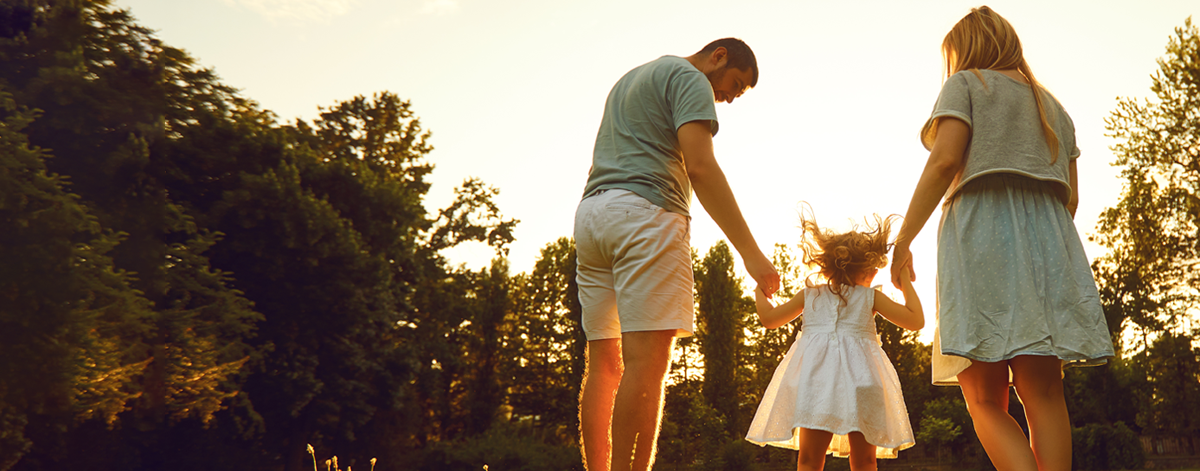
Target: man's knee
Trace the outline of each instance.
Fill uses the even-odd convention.
[[[588,362],[586,376],[591,379],[607,383],[614,382],[619,382],[624,373],[624,367],[620,361],[610,362],[612,361],[604,361],[600,362]]]
[[[622,342],[622,354],[624,367],[630,370],[637,370],[643,373],[652,373],[660,369],[664,374],[669,366],[675,338],[674,330],[664,331],[628,332],[623,335]]]
[[[586,367],[586,376],[592,380],[608,382],[619,381],[623,374],[624,368],[621,356],[621,348],[619,339],[605,339],[607,340],[592,341],[588,343]]]

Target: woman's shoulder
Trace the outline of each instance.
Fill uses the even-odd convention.
[[[960,71],[950,76],[945,83],[945,87],[956,87],[976,91],[992,92],[995,87],[1006,89],[1010,88],[1028,91],[1029,83],[1021,73],[1014,70],[970,69]]]

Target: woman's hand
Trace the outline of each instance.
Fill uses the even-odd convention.
[[[893,249],[890,272],[893,284],[896,289],[902,289],[904,280],[909,280],[915,281],[915,270],[913,266],[913,257],[909,247],[908,243],[896,243]]]

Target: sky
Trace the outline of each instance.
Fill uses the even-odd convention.
[[[793,245],[799,239],[798,206],[807,201],[820,224],[841,230],[869,215],[904,214],[928,155],[917,136],[945,79],[940,47],[943,36],[980,1],[878,1],[434,0],[114,0],[170,46],[185,50],[203,67],[213,68],[223,82],[278,115],[281,122],[314,119],[321,107],[387,90],[410,102],[424,129],[432,131],[430,162],[436,166],[426,204],[431,213],[451,203],[454,189],[471,176],[501,190],[496,200],[505,217],[520,219],[508,257],[512,273],[530,271],[544,246],[572,234],[574,212],[585,183],[595,137],[608,90],[627,70],[664,55],[688,56],[716,38],[741,37],[755,52],[760,68],[760,83],[732,104],[717,104],[720,131],[714,139],[715,152],[750,228],[768,257],[776,244]],[[1118,202],[1122,188],[1104,123],[1121,98],[1150,98],[1151,78],[1172,34],[1190,15],[1200,22],[1200,2],[1193,0],[1005,0],[986,3],[1015,26],[1034,76],[1060,100],[1074,121],[1079,149],[1080,205],[1075,220],[1090,259],[1103,255],[1103,248],[1088,241],[1102,212]],[[938,211],[913,243],[918,293],[932,322]],[[693,197],[692,245],[703,255],[724,236]],[[475,269],[488,265],[494,252],[478,243],[446,252],[451,262]],[[876,281],[897,298],[883,270]],[[748,285],[752,283],[737,260],[737,268]]]

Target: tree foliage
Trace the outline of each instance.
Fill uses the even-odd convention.
[[[575,248],[571,239],[562,238],[544,247],[531,273],[515,276],[513,330],[505,339],[514,354],[501,364],[511,385],[510,399],[514,415],[536,417],[539,424],[562,424],[564,434],[573,435],[578,426],[577,401],[582,383],[583,359],[586,339],[582,334],[581,311],[575,286]]]
[[[744,429],[742,409],[742,390],[739,372],[743,355],[745,332],[749,324],[749,316],[753,309],[752,301],[744,297],[740,278],[734,274],[733,255],[725,241],[718,241],[703,259],[695,272],[697,308],[697,335],[705,365],[702,392],[705,399],[725,420],[728,436],[737,436]]]
[[[438,251],[466,241],[481,241],[504,253],[516,221],[503,218],[492,199],[498,191],[473,178],[464,183],[450,207],[428,215],[424,205],[432,148],[409,103],[387,92],[334,104],[313,121],[282,125],[178,49],[171,48],[106,1],[8,1],[0,11],[0,87],[4,172],[2,285],[7,297],[0,311],[6,339],[0,384],[1,468],[38,469],[88,461],[95,467],[206,469],[231,465],[301,469],[308,444],[359,454],[370,448],[399,454],[430,430],[410,425],[419,414],[421,352],[453,352],[448,336],[414,336],[425,319],[418,290],[449,280],[451,305],[433,313],[456,312],[475,323],[476,331],[453,327],[483,342],[466,346],[477,351],[500,345],[508,309],[506,264],[478,274],[449,268]],[[495,355],[457,379],[469,380],[471,395],[454,397],[478,419],[504,403],[499,379],[489,375],[503,352],[494,347]],[[474,304],[460,302],[470,293],[487,295]]]
[[[1169,41],[1166,56],[1158,59],[1159,69],[1152,77],[1153,100],[1122,99],[1106,122],[1107,131],[1119,142],[1113,147],[1124,183],[1120,201],[1102,214],[1095,239],[1110,251],[1095,262],[1095,267],[1110,329],[1119,335],[1127,325],[1140,331],[1141,348],[1145,348],[1151,334],[1166,329],[1179,329],[1194,313],[1200,299],[1196,286],[1200,286],[1200,110],[1200,32],[1189,18]]]
[[[62,427],[76,419],[91,419],[110,424],[145,390],[138,380],[146,366],[145,334],[149,329],[149,303],[133,286],[133,276],[115,267],[109,253],[121,240],[121,234],[104,228],[75,195],[66,190],[65,177],[49,172],[44,165],[46,151],[30,144],[22,132],[35,117],[35,113],[17,104],[0,85],[0,225],[0,235],[0,353],[0,469],[8,469],[34,446],[26,427],[32,423]]]
[[[1079,373],[1076,377],[1099,389],[1072,394],[1088,419],[1137,425],[1145,433],[1162,433],[1194,436],[1200,429],[1200,393],[1196,387],[1200,372],[1195,341],[1200,328],[1195,322],[1200,304],[1200,210],[1200,60],[1200,31],[1189,19],[1173,33],[1152,77],[1150,100],[1121,99],[1105,124],[1110,136],[1118,140],[1113,147],[1124,184],[1120,200],[1102,213],[1095,239],[1109,251],[1093,263],[1107,320],[1122,357],[1098,372]],[[1102,394],[1103,401],[1087,400],[1093,394]]]

